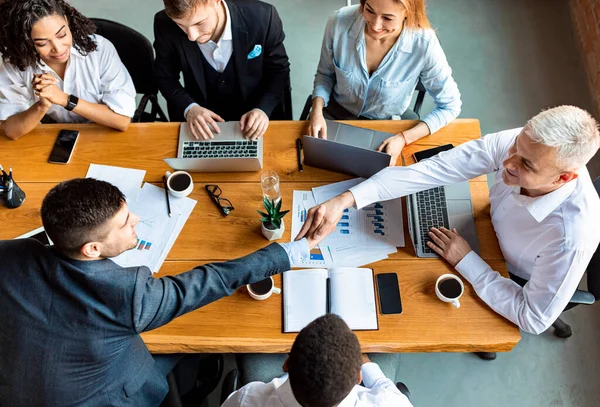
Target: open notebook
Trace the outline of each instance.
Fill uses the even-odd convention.
[[[336,314],[342,318],[352,330],[378,330],[378,324],[375,300],[373,270],[364,268],[352,268],[340,267],[328,269],[293,270],[283,273],[283,314],[284,332],[298,332],[315,319],[329,312]]]

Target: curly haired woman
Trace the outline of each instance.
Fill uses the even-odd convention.
[[[0,0],[0,51],[2,58],[0,65],[0,121],[6,135],[12,139],[17,139],[30,132],[43,119],[63,123],[95,122],[122,131],[126,130],[135,111],[135,90],[131,77],[122,63],[113,45],[103,37],[94,34],[95,25],[63,0]]]

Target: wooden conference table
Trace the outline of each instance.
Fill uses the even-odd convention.
[[[39,210],[43,197],[59,181],[85,176],[90,163],[119,166],[147,170],[145,181],[160,184],[161,177],[169,168],[162,159],[176,156],[178,123],[132,124],[124,134],[95,125],[41,125],[20,140],[12,141],[0,134],[0,162],[6,168],[12,164],[15,179],[28,196],[22,207],[12,210],[0,206],[0,239],[10,239],[41,226]],[[374,269],[375,273],[396,272],[400,282],[403,310],[401,315],[379,315],[379,331],[365,331],[357,333],[365,352],[447,352],[510,351],[520,339],[519,330],[482,302],[467,282],[459,310],[438,300],[434,292],[434,283],[439,275],[455,271],[441,259],[420,259],[416,257],[407,232],[405,207],[406,246],[386,260],[366,266]],[[253,252],[269,244],[261,233],[257,211],[261,206],[260,172],[252,173],[194,173],[195,189],[191,196],[198,203],[157,276],[174,275],[188,270],[200,264],[231,259]],[[232,295],[178,318],[167,325],[142,335],[150,351],[158,353],[195,352],[235,352],[280,353],[290,350],[296,334],[282,334],[282,297],[275,295],[265,301],[252,300],[242,288]],[[279,175],[284,209],[292,204],[292,190],[308,190],[313,187],[351,178],[345,175],[305,166],[302,173],[298,172],[295,141],[303,132],[305,122],[272,122],[265,136],[264,151],[264,169],[274,169]],[[470,181],[482,258],[507,277],[507,271],[491,224],[486,178],[482,176]],[[470,119],[457,119],[434,135],[411,144],[403,152],[406,162],[411,164],[413,152],[448,143],[456,145],[480,137],[479,121]],[[79,129],[81,133],[70,165],[47,164],[47,160],[57,134],[63,128]],[[236,208],[228,217],[223,217],[203,189],[205,183],[217,183]],[[415,125],[409,121],[356,121],[349,124],[395,133]],[[282,241],[290,241],[291,218],[286,216],[287,228]],[[281,276],[276,276],[276,285],[281,286]]]

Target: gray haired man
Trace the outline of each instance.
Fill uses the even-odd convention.
[[[296,239],[306,236],[325,236],[333,230],[344,209],[353,206],[361,208],[373,202],[389,200],[430,188],[459,182],[494,172],[494,183],[490,190],[492,222],[512,278],[523,283],[523,287],[495,271],[471,249],[466,241],[454,231],[443,228],[431,230],[429,246],[445,259],[470,282],[478,294],[491,308],[529,333],[539,334],[552,325],[569,303],[600,240],[600,200],[585,166],[599,148],[600,138],[596,121],[584,110],[571,106],[562,106],[540,112],[522,128],[507,130],[465,143],[456,148],[411,166],[386,168],[363,183],[309,211],[306,223]]]

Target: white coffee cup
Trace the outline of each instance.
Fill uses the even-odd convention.
[[[177,171],[173,173],[166,171],[167,181],[167,187],[171,195],[175,197],[181,198],[182,197],[186,197],[191,194],[194,188],[193,178],[190,174],[184,171]],[[181,177],[186,175],[189,179],[189,185],[184,190],[174,189],[172,185],[172,181],[178,177]]]
[[[435,291],[438,298],[443,301],[448,303],[452,303],[453,307],[459,308],[460,306],[459,298],[461,297],[464,292],[464,285],[460,278],[453,274],[444,274],[439,277],[436,282],[435,287]],[[453,297],[448,297],[447,291],[445,296],[442,292],[444,289],[440,290],[440,284],[447,280],[454,280],[458,282],[460,286],[460,292],[457,296]]]
[[[272,277],[261,281],[246,285],[249,294],[253,299],[260,300],[265,300],[269,298],[273,294],[280,294],[281,290],[274,285],[274,281]],[[264,289],[261,293],[256,293],[250,286],[260,283],[267,283],[270,279],[270,288],[266,293]]]

